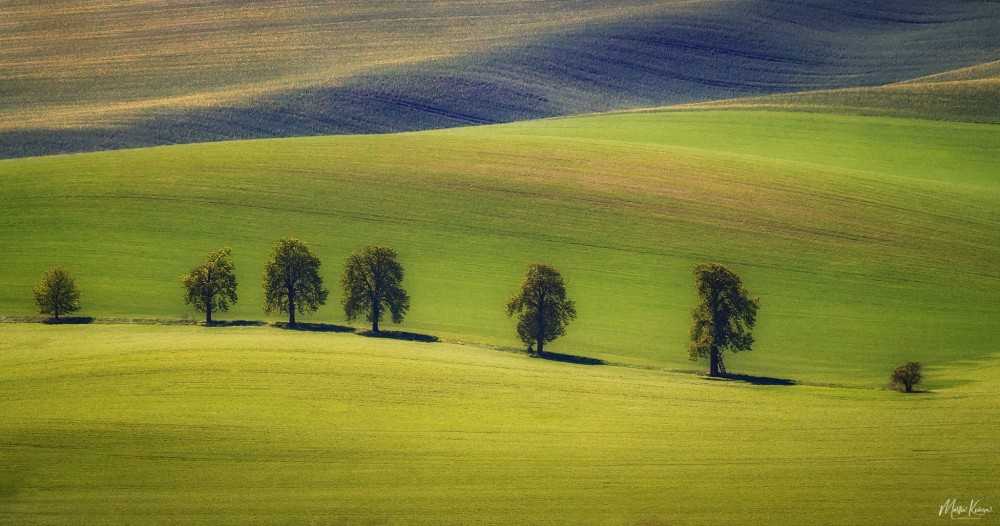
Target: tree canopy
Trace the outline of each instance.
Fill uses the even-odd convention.
[[[537,355],[544,353],[544,345],[565,334],[566,325],[576,317],[575,303],[566,297],[566,288],[562,277],[556,269],[544,263],[534,263],[528,266],[525,276],[518,291],[507,302],[507,313],[509,317],[518,314],[517,332],[519,337],[528,347],[529,351],[537,344]]]
[[[57,266],[44,272],[34,291],[35,300],[40,313],[53,315],[58,320],[60,315],[74,312],[80,309],[81,292],[77,289],[73,275],[65,267]]]
[[[751,331],[755,323],[759,304],[759,298],[751,299],[739,276],[731,270],[719,263],[698,264],[694,271],[699,302],[692,311],[693,323],[690,334],[689,358],[695,360],[706,357],[710,359],[710,376],[720,376],[726,373],[722,353],[727,350],[734,352],[750,351],[754,341]]]
[[[281,238],[273,247],[271,254],[265,264],[265,270],[262,281],[265,294],[265,302],[264,309],[266,313],[279,312],[289,314],[289,325],[294,326],[296,322],[295,317],[296,309],[299,313],[314,312],[321,305],[325,304],[329,291],[323,287],[323,280],[319,273],[321,262],[319,258],[304,242],[292,237]]]
[[[922,364],[918,362],[909,362],[896,368],[891,375],[891,382],[893,386],[903,388],[905,392],[909,393],[913,391],[913,388],[923,380]]]
[[[346,261],[341,283],[344,292],[342,302],[347,320],[354,320],[363,315],[372,325],[372,332],[379,333],[379,324],[388,310],[394,323],[401,323],[410,305],[410,299],[401,284],[404,274],[403,266],[398,262],[396,251],[391,247],[380,245],[369,245],[349,255]]]
[[[192,269],[189,274],[180,278],[184,289],[184,298],[185,304],[191,304],[197,310],[206,314],[206,324],[212,323],[212,311],[227,311],[230,305],[237,302],[237,281],[234,263],[229,260],[231,249],[226,247],[217,252],[207,255],[204,263]]]

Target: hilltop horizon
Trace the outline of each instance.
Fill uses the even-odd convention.
[[[6,13],[19,19],[6,38],[8,57],[0,60],[0,76],[7,86],[1,93],[0,158],[238,139],[412,131],[795,93],[885,86],[986,64],[1000,58],[1000,5],[987,2],[851,2],[834,6],[818,1],[781,2],[773,0],[669,2],[571,2],[549,9],[528,1],[502,5],[399,2],[392,8],[345,4],[326,10],[305,2],[284,0],[264,11],[250,6],[228,7],[199,4],[107,3],[83,11],[66,6],[44,9],[15,4]],[[938,118],[963,120],[975,112],[960,108]],[[975,89],[996,97],[996,82]]]

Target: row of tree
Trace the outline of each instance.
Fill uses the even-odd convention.
[[[694,310],[689,359],[709,358],[712,376],[725,374],[723,352],[749,351],[753,343],[752,331],[760,299],[750,299],[738,275],[720,263],[697,265],[695,272],[696,284],[700,299]],[[341,302],[346,318],[351,321],[364,317],[375,333],[387,313],[394,323],[401,323],[410,306],[410,299],[402,285],[404,269],[394,248],[372,244],[350,254],[346,260],[340,285],[343,291]],[[307,244],[295,238],[285,237],[274,245],[265,263],[262,280],[265,313],[287,313],[289,326],[296,325],[296,315],[315,311],[326,303],[329,293],[320,274],[321,259]],[[520,286],[506,304],[507,316],[517,318],[516,333],[532,354],[543,354],[546,344],[565,334],[567,325],[576,317],[575,303],[567,297],[565,282],[558,270],[544,263],[530,264]],[[184,301],[205,314],[205,322],[211,324],[213,313],[227,310],[238,301],[236,268],[231,260],[232,250],[227,247],[206,256],[204,262],[180,278],[184,292]],[[79,309],[80,295],[69,272],[62,266],[47,271],[34,294],[41,313],[59,316]]]
[[[720,263],[696,265],[694,273],[699,300],[693,311],[688,352],[691,360],[709,358],[711,376],[726,375],[723,353],[750,351],[754,341],[752,333],[760,303],[759,298],[751,298],[738,275]],[[388,246],[371,245],[348,255],[341,280],[343,292],[341,302],[347,319],[353,321],[363,316],[372,326],[372,332],[379,332],[379,324],[388,312],[394,323],[401,323],[410,306],[410,299],[402,286],[404,271],[395,250]],[[516,332],[532,354],[542,355],[546,344],[565,334],[567,325],[576,317],[575,303],[568,298],[563,278],[555,268],[542,262],[529,265],[520,286],[505,305],[508,316],[517,318]],[[288,313],[290,326],[296,325],[295,314],[315,311],[326,302],[329,294],[319,273],[321,260],[305,242],[287,236],[274,245],[266,262],[262,282],[265,294],[264,310],[268,313]],[[205,261],[180,278],[184,291],[184,301],[206,315],[205,322],[211,324],[214,311],[226,311],[238,300],[236,270],[228,247],[206,256]],[[39,312],[56,316],[73,312],[80,308],[80,293],[70,272],[62,266],[45,271],[34,293]],[[922,365],[916,362],[910,362],[893,370],[890,383],[910,393],[922,380]]]
[[[342,303],[346,318],[352,321],[364,316],[372,326],[372,332],[379,332],[379,324],[388,312],[394,323],[400,323],[409,309],[410,300],[401,283],[404,271],[393,248],[380,245],[370,245],[347,256],[341,283],[343,290]],[[320,271],[321,261],[317,254],[304,242],[295,238],[288,237],[278,240],[265,263],[262,284],[264,291],[264,309],[266,313],[288,313],[290,326],[296,326],[296,313],[302,314],[315,311],[326,302],[330,291],[324,287]],[[212,323],[212,311],[225,311],[238,300],[235,266],[230,259],[231,250],[227,247],[207,256],[204,263],[181,277],[185,303],[206,314],[206,323]]]

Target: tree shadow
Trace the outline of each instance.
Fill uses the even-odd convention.
[[[58,319],[54,318],[45,319],[40,323],[54,325],[58,325],[89,324],[94,323],[95,319],[94,317],[63,317]]]
[[[724,375],[715,377],[709,376],[705,377],[711,380],[730,381],[738,381],[748,383],[753,385],[784,386],[792,386],[798,384],[795,380],[772,377],[741,374],[726,374]]]
[[[595,358],[581,356],[547,352],[540,354],[532,355],[538,358],[557,362],[591,366],[606,365],[607,363],[603,360]]]
[[[371,329],[357,333],[361,336],[376,338],[381,338],[428,343],[440,342],[437,336],[401,331],[386,331],[372,332]]]
[[[902,395],[912,396],[925,395],[936,395],[937,393],[927,388],[913,388],[911,392],[907,392],[903,389],[890,386],[891,387],[886,388],[891,391],[895,391]]]
[[[233,327],[256,326],[263,326],[267,324],[259,320],[225,320],[223,321],[213,321],[209,323],[202,323],[201,325],[205,327]]]
[[[280,329],[289,330],[315,332],[327,332],[342,333],[355,332],[354,328],[335,324],[317,323],[308,323],[298,322],[294,325],[290,325],[286,322],[276,322],[272,325]]]

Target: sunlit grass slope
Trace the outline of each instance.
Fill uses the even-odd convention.
[[[0,18],[11,21],[0,35],[0,158],[243,138],[409,131],[794,92],[882,85],[997,60],[1000,55],[1000,3],[976,1],[901,0],[841,3],[820,0],[678,1],[658,2],[335,2],[331,4],[288,0],[267,3],[144,2],[44,3],[19,2],[0,6]],[[915,111],[938,111],[923,98]]]
[[[547,261],[563,271],[580,315],[552,351],[678,369],[700,367],[686,360],[686,337],[693,302],[692,266],[715,259],[731,265],[763,301],[755,351],[730,359],[731,370],[821,382],[881,385],[890,366],[910,358],[937,364],[984,357],[998,349],[997,314],[1000,194],[996,178],[998,132],[995,126],[811,114],[721,111],[602,116],[412,134],[239,142],[0,161],[0,313],[32,314],[32,288],[43,269],[61,263],[75,270],[84,295],[82,315],[198,316],[183,305],[178,277],[219,246],[233,246],[240,282],[240,302],[224,318],[262,318],[260,277],[267,252],[277,238],[292,235],[309,241],[324,260],[323,273],[334,294],[312,321],[343,322],[336,291],[342,263],[348,253],[368,243],[389,243],[399,250],[413,307],[402,328],[449,338],[507,346],[519,345],[502,307],[530,261]]]
[[[1000,492],[997,434],[997,360],[929,370],[931,393],[908,395],[885,391],[714,382],[694,376],[624,368],[579,366],[448,344],[422,344],[327,333],[289,332],[271,328],[107,326],[49,326],[0,324],[0,524],[407,524],[595,524],[618,525],[713,524],[940,524],[939,508],[947,499],[977,499],[994,506]]]
[[[761,109],[791,111],[806,111],[921,118],[999,124],[1000,120],[1000,61],[984,64],[879,87],[849,88],[764,96],[684,105],[676,109]]]

